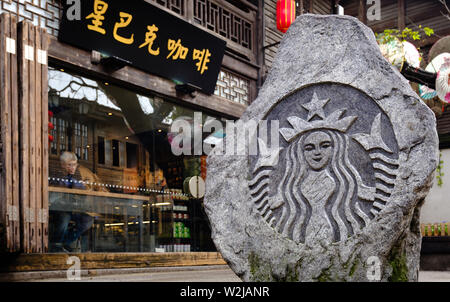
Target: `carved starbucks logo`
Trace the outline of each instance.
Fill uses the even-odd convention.
[[[253,204],[264,220],[275,230],[294,241],[311,245],[338,242],[360,232],[388,203],[393,190],[398,168],[398,144],[389,118],[373,100],[364,93],[349,86],[328,83],[306,87],[280,101],[270,110],[265,119],[273,126],[273,121],[279,121],[279,146],[271,148],[275,145],[258,138],[258,156],[250,156],[250,172],[252,176],[249,186]]]

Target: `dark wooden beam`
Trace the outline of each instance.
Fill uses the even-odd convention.
[[[258,67],[256,85],[250,85],[250,92],[251,96],[249,101],[251,102],[255,99],[260,88],[263,84],[262,77],[263,79],[263,70],[262,66],[264,65],[265,57],[265,51],[262,50],[264,45],[265,39],[265,30],[264,23],[265,25],[264,14],[264,0],[260,5],[260,9],[258,10],[256,22],[256,27],[255,29],[256,33],[255,37],[256,53],[256,63]]]
[[[366,0],[359,0],[358,11],[358,19],[365,24],[367,24],[367,7]]]
[[[349,4],[350,4],[355,0],[337,0],[338,4],[339,4],[345,7],[346,6]]]
[[[16,255],[12,254],[3,256],[0,262],[0,272],[7,272],[45,271],[54,270],[67,270],[71,265],[67,264],[67,260],[69,256],[76,256],[80,258],[81,262],[81,269],[108,269],[131,268],[140,268],[157,267],[211,265],[225,265],[226,263],[218,252],[190,252],[186,253],[178,252],[173,252],[169,253],[102,253],[64,254],[57,253],[43,254],[26,254]]]
[[[300,8],[300,15],[303,14],[304,4],[303,0],[299,0],[299,3],[298,1]]]
[[[406,4],[405,0],[398,0],[398,28],[401,32],[406,26],[406,22],[405,20],[406,12]]]

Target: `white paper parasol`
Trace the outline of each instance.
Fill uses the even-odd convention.
[[[404,47],[401,41],[397,37],[392,37],[388,42],[384,41],[383,35],[380,35],[377,40],[378,44],[379,44],[380,50],[384,58],[393,65],[400,70],[402,69],[405,55]]]
[[[445,103],[450,103],[450,86],[449,82],[450,64],[450,57],[449,57],[445,59],[447,61],[443,64],[442,64],[437,74],[436,83],[436,89],[437,95],[440,100]]]
[[[403,41],[402,44],[403,44],[404,52],[404,59],[410,65],[415,68],[420,68],[421,56],[419,52],[415,46],[411,43],[407,41]]]
[[[441,53],[432,60],[427,66],[425,70],[429,72],[436,73],[440,70],[440,68],[450,57],[450,53]],[[419,89],[420,97],[426,100],[432,99],[433,98],[437,96],[437,92],[434,90],[424,85],[419,85]]]

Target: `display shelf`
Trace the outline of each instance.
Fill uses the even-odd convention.
[[[188,196],[170,195],[170,198],[159,198],[158,202],[170,202],[171,204],[159,208],[159,224],[161,224],[160,230],[165,230],[160,235],[158,239],[158,247],[165,252],[191,252],[193,244],[192,233],[193,228],[192,217],[193,210],[192,205]],[[179,193],[181,195],[181,189]]]

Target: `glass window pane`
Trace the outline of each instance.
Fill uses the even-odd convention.
[[[179,133],[170,131],[174,121],[182,120],[189,125],[189,132],[180,134],[186,136],[201,133],[199,142],[192,141],[189,152],[193,154],[194,148],[215,145],[224,137],[223,124],[219,118],[181,106],[155,95],[143,95],[124,88],[55,68],[49,68],[49,108],[53,113],[51,120],[55,127],[50,133],[54,136],[49,157],[50,252],[69,251],[86,252],[161,252],[216,251],[210,235],[209,225],[203,209],[202,200],[193,199],[186,190],[186,182],[193,176],[206,177],[205,155],[176,155],[172,151],[171,144]],[[221,129],[212,128],[211,132],[204,131],[205,125],[218,120]]]

